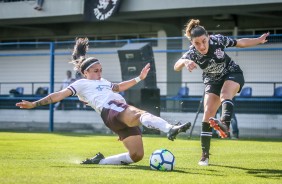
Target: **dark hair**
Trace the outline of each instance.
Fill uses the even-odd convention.
[[[203,26],[200,25],[200,21],[197,19],[191,19],[191,21],[190,19],[186,25],[185,34],[185,36],[190,40],[191,40],[196,37],[198,37],[204,35],[208,35],[207,31],[206,30]]]
[[[77,36],[76,41],[76,43],[74,47],[74,49],[72,55],[73,60],[76,60],[81,58],[85,58],[85,56],[89,46],[88,41],[89,41],[88,38],[78,38]]]
[[[76,38],[76,43],[74,47],[74,49],[72,55],[73,61],[72,59],[71,63],[74,64],[74,70],[79,72],[83,74],[84,74],[84,71],[91,65],[96,62],[96,63],[99,62],[98,59],[97,59],[93,57],[86,58],[86,53],[88,49],[88,38]]]

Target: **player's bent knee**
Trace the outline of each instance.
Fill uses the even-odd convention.
[[[130,155],[131,159],[135,162],[137,162],[143,159],[144,155],[144,152],[133,152],[135,153],[130,153]]]

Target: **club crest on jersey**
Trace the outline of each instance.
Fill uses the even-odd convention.
[[[105,88],[111,89],[110,88],[110,86],[106,85],[97,85],[99,86],[95,88],[99,91],[101,91]]]
[[[214,53],[218,59],[222,59],[224,56],[224,52],[220,49],[222,48],[220,48],[216,49],[216,51]]]

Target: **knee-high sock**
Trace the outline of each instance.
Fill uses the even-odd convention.
[[[120,154],[107,157],[103,159],[99,162],[99,164],[104,165],[118,165],[129,164],[134,162],[130,157],[129,153],[127,152],[128,153],[124,153]]]
[[[145,113],[140,116],[140,121],[142,124],[143,125],[148,128],[156,129],[166,133],[170,130],[173,126],[163,119],[154,115],[153,115],[149,113]]]
[[[222,102],[222,110],[221,121],[225,122],[228,127],[230,126],[230,123],[233,115],[233,111],[234,105],[232,100],[227,99],[223,101]]]
[[[210,145],[210,143],[212,135],[212,129],[208,123],[206,122],[202,122],[201,140],[201,144],[203,153],[207,153],[207,155],[209,155]]]

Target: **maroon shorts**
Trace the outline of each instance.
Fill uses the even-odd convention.
[[[119,136],[119,139],[122,140],[130,136],[137,135],[141,135],[141,131],[139,127],[129,127],[124,123],[117,119],[118,115],[128,107],[128,105],[120,102],[114,101],[110,101],[107,107],[104,107],[101,113],[101,116],[103,120],[105,125]]]

